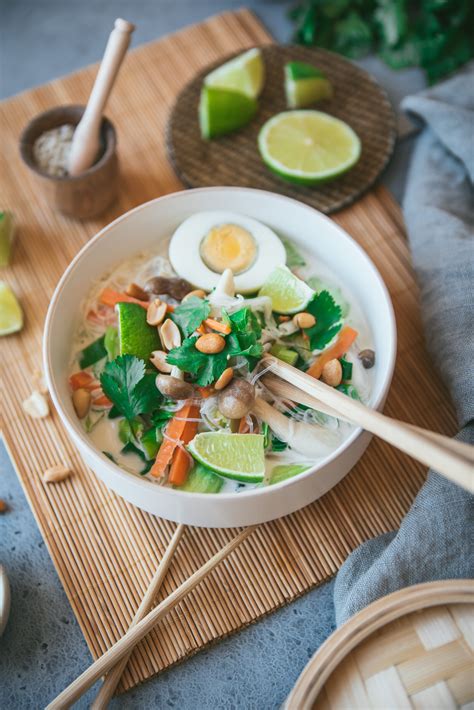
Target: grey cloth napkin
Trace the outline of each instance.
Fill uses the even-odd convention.
[[[427,346],[441,377],[449,388],[456,410],[460,428],[459,439],[474,444],[474,243],[473,220],[474,139],[474,62],[464,71],[444,83],[415,96],[407,97],[402,103],[402,108],[425,123],[412,160],[403,207],[415,270],[421,293],[422,310]],[[338,626],[355,613],[378,598],[401,588],[425,581],[454,578],[470,578],[474,571],[474,559],[472,542],[473,496],[430,470],[427,480],[398,530],[368,541],[350,555],[337,575],[334,593],[336,619]]]

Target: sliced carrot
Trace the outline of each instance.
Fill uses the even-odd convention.
[[[105,407],[111,407],[114,405],[113,404],[107,396],[103,394],[102,394],[92,400],[92,404],[96,406]]]
[[[90,392],[100,386],[99,382],[87,371],[79,371],[79,372],[72,374],[69,379],[69,383],[73,391],[76,391],[78,389],[86,389]]]
[[[214,391],[213,387],[209,386],[199,386],[197,388],[202,398],[205,399],[212,395]]]
[[[203,335],[207,334],[207,331],[203,323],[200,324],[202,325],[198,326],[197,331]]]
[[[103,304],[109,306],[113,308],[117,303],[121,302],[125,302],[136,303],[141,306],[145,309],[148,309],[149,302],[140,300],[130,296],[128,294],[124,293],[117,292],[110,288],[105,288],[101,293],[99,297],[99,301]]]
[[[189,471],[192,466],[192,460],[189,454],[180,447],[178,447],[175,451],[171,465],[168,479],[169,483],[178,486],[182,485],[185,483]],[[191,421],[187,421],[185,425],[181,438],[181,440],[184,444],[188,444],[194,437],[197,431],[197,422]]]
[[[153,476],[158,477],[163,476],[167,467],[170,463],[174,452],[177,446],[177,441],[182,439],[185,426],[188,422],[184,420],[188,418],[196,418],[199,412],[198,407],[191,404],[185,404],[168,423],[165,431],[167,438],[165,437],[161,445],[154,463],[150,471]]]
[[[208,318],[204,320],[204,324],[211,329],[224,334],[229,334],[231,331],[231,327],[212,318]]]
[[[335,344],[321,353],[307,371],[307,374],[319,379],[321,376],[324,365],[331,360],[340,358],[347,352],[359,333],[349,326],[344,326],[341,331]]]
[[[170,304],[167,304],[167,309],[166,309],[168,313],[170,313],[174,312],[175,308],[176,307]]]

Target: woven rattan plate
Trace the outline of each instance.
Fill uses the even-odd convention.
[[[213,68],[220,65],[222,61],[207,67],[188,83],[178,97],[169,120],[167,142],[170,155],[178,175],[190,187],[224,185],[259,188],[287,195],[304,202],[327,214],[349,205],[374,184],[387,164],[393,151],[396,133],[394,114],[386,93],[368,73],[336,54],[320,49],[310,49],[293,46],[272,45],[262,47],[266,70],[266,80],[257,117],[244,129],[234,134],[210,141],[203,141],[200,135],[198,121],[198,106],[203,77]],[[294,186],[271,174],[261,161],[257,148],[257,138],[260,127],[273,115],[286,109],[283,84],[283,67],[290,59],[312,63],[324,71],[334,87],[334,98],[319,102],[317,108],[346,121],[358,134],[362,143],[361,158],[354,168],[345,175],[330,183],[316,187]]]
[[[327,639],[305,668],[285,705],[286,710],[298,709],[339,710],[345,708],[356,710],[403,708],[434,710],[445,708],[473,708],[474,682],[472,675],[474,664],[474,582],[470,580],[451,580],[420,584],[400,590],[373,603],[354,616]]]

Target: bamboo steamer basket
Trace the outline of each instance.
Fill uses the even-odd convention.
[[[387,710],[406,708],[433,710],[448,708],[474,708],[474,580],[451,580],[421,584],[406,588],[380,599],[358,613],[332,634],[311,659],[284,705],[286,710],[365,710],[372,708]]]

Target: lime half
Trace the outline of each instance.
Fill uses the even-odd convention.
[[[264,64],[261,52],[258,48],[253,48],[220,66],[205,77],[204,84],[211,87],[232,90],[243,94],[250,98],[254,99],[258,97],[263,87],[265,75],[265,71]]]
[[[263,480],[265,471],[264,442],[264,436],[257,434],[228,434],[217,432],[204,432],[196,435],[188,446],[188,450],[197,461],[210,468],[224,477],[247,483],[258,483]]]
[[[285,90],[288,106],[291,108],[300,108],[308,106],[317,101],[324,99],[331,98],[333,94],[332,85],[322,71],[311,65],[301,62],[290,62],[285,65],[284,71],[285,73]]]
[[[14,234],[14,225],[12,213],[7,211],[0,211],[0,267],[6,266],[9,264]]]
[[[280,266],[273,270],[263,285],[259,292],[259,296],[266,296],[271,298],[272,302],[272,309],[278,313],[287,314],[291,314],[303,311],[314,295],[314,291],[303,281],[297,277],[285,266]]]
[[[204,86],[201,91],[199,110],[199,119],[202,138],[208,139],[227,134],[239,129],[246,125],[254,116],[258,107],[256,100],[238,92],[229,90]]]
[[[294,183],[312,185],[331,180],[341,175],[351,168],[358,161],[361,151],[361,142],[356,133],[346,123],[323,112],[308,110],[285,111],[274,116],[264,124],[259,133],[258,144],[263,161],[274,172],[284,179]]]
[[[116,310],[118,314],[118,325],[120,349],[120,355],[129,354],[145,360],[146,363],[154,350],[162,349],[158,333],[157,328],[149,325],[146,320],[147,314],[146,310],[138,304],[132,303],[122,302],[116,304]]]
[[[9,286],[4,282],[0,282],[0,336],[7,335],[21,330],[23,323],[23,313],[19,303],[15,295]]]

